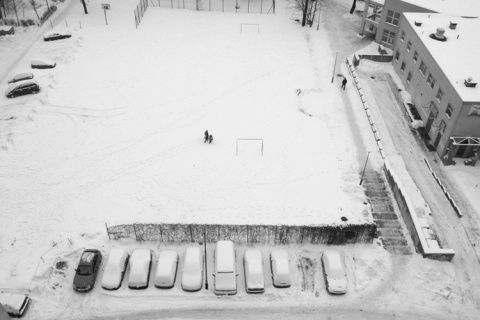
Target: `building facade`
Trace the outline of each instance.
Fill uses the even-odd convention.
[[[480,148],[480,86],[476,86],[476,80],[480,80],[480,66],[477,55],[472,48],[480,48],[480,37],[476,36],[480,26],[480,19],[471,19],[442,14],[414,13],[403,13],[400,19],[395,40],[394,58],[392,63],[404,86],[411,96],[412,102],[422,119],[425,129],[438,153],[447,165],[452,163],[452,157],[471,157]]]

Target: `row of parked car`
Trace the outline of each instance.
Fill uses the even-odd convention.
[[[133,289],[139,289],[148,288],[154,255],[151,249],[142,248],[134,249],[131,255],[124,249],[113,248],[104,269],[101,285],[105,290],[116,290],[121,287],[128,265],[129,269],[128,288]],[[218,295],[233,295],[237,293],[237,285],[236,254],[234,245],[232,241],[218,241],[215,246],[214,259],[214,292]],[[183,265],[181,272],[181,286],[184,291],[197,291],[202,288],[204,279],[204,255],[201,247],[188,247],[184,254]],[[81,256],[73,282],[74,290],[84,292],[91,290],[94,286],[102,261],[102,253],[96,249],[86,249]],[[328,292],[336,294],[343,294],[347,292],[347,280],[342,257],[338,251],[326,250],[322,255],[322,263]],[[255,249],[246,249],[243,259],[245,276],[246,293],[263,293],[265,289],[264,268],[262,252]],[[172,288],[175,284],[179,261],[177,252],[173,250],[162,250],[159,255],[153,283],[158,288],[165,289]],[[270,263],[273,285],[278,288],[287,288],[291,286],[292,282],[288,252],[277,248],[270,253]]]
[[[7,88],[5,92],[6,97],[12,98],[23,95],[30,94],[37,94],[40,90],[40,86],[38,82],[32,78],[34,78],[33,73],[29,72],[17,72],[8,79],[8,83],[10,84]],[[71,33],[67,30],[54,30],[46,33],[43,37],[44,41],[50,41],[62,39],[69,38],[71,37]],[[54,68],[57,63],[49,59],[43,58],[36,58],[31,61],[31,69],[41,69]]]

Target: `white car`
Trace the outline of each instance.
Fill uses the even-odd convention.
[[[34,77],[34,76],[31,72],[25,71],[23,72],[18,72],[14,74],[8,78],[8,83],[13,83],[18,81],[25,80],[33,79]]]
[[[126,250],[119,248],[115,248],[111,250],[110,255],[108,261],[104,270],[102,281],[102,287],[107,290],[116,290],[121,286],[125,273],[129,258],[129,254]]]
[[[134,249],[130,258],[130,269],[128,285],[129,289],[143,289],[148,287],[149,282],[150,272],[152,261],[152,250],[144,248]]]
[[[55,62],[52,60],[45,58],[36,58],[31,60],[31,67],[34,69],[42,69],[53,68],[56,66],[56,62]]]
[[[278,288],[286,288],[291,286],[291,279],[289,261],[288,255],[287,251],[283,250],[273,250],[271,253],[270,259],[272,271],[273,285]]]
[[[194,291],[198,291],[202,288],[203,280],[203,274],[204,260],[203,251],[198,247],[190,247],[185,250],[181,285],[183,290],[192,292]]]
[[[178,255],[176,251],[170,250],[165,250],[160,252],[154,283],[155,287],[165,289],[171,288],[174,286],[175,282],[176,275],[178,262]]]
[[[327,250],[323,252],[322,261],[326,283],[328,291],[333,294],[345,294],[347,291],[347,279],[346,274],[343,263],[342,258],[339,252],[334,250]]]
[[[1,292],[0,295],[0,303],[8,314],[13,317],[21,317],[24,313],[28,305],[29,305],[30,299],[28,296],[21,294],[9,293],[5,293]]]
[[[265,291],[264,280],[263,261],[261,252],[259,250],[247,249],[244,255],[244,265],[245,277],[246,293],[262,293]]]

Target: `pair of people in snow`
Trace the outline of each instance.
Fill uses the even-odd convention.
[[[207,129],[204,133],[204,142],[205,144],[208,140],[209,144],[213,141],[213,136],[210,134],[209,133]]]

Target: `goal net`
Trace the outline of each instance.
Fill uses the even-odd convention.
[[[259,34],[259,24],[247,23],[241,23],[240,33],[254,33]]]
[[[263,156],[264,142],[262,138],[237,138],[236,141],[236,155],[239,156]]]

